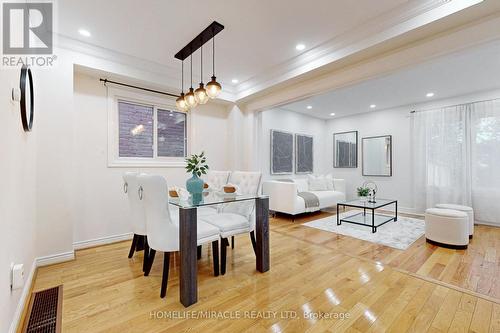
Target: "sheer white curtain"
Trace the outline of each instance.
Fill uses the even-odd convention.
[[[422,211],[439,203],[452,203],[470,206],[474,207],[476,220],[488,223],[500,224],[500,100],[495,100],[468,104],[414,113],[412,119],[413,129],[413,163],[415,202],[416,211]]]
[[[472,177],[472,204],[475,211],[475,216],[476,220],[500,225],[500,100],[494,100],[471,104],[471,155]]]

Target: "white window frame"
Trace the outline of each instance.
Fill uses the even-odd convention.
[[[186,165],[184,157],[165,157],[157,156],[158,144],[157,114],[158,109],[179,112],[176,108],[175,100],[146,93],[141,93],[124,89],[120,89],[112,87],[108,87],[108,140],[107,144],[108,150],[108,167],[175,167],[182,168]],[[119,157],[119,101],[126,102],[153,107],[153,158],[135,157]],[[189,156],[191,149],[191,123],[189,111],[186,114],[186,155]]]

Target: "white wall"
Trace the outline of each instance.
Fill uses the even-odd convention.
[[[184,186],[186,180],[188,176],[183,168],[108,168],[107,163],[107,103],[106,89],[98,79],[84,74],[76,73],[74,81],[75,114],[73,123],[74,129],[74,148],[72,177],[74,181],[71,191],[74,198],[74,221],[73,240],[78,244],[92,240],[131,232],[128,216],[128,204],[122,189],[122,173],[132,170],[164,175],[170,185]],[[215,170],[225,170],[229,168],[228,153],[228,146],[229,112],[225,106],[213,102],[206,105],[199,106],[191,112],[190,118],[191,126],[191,152],[198,152],[205,151],[211,168]]]
[[[0,224],[2,228],[2,238],[0,245],[0,332],[7,332],[18,306],[23,290],[10,291],[10,263],[24,264],[26,279],[32,272],[32,268],[36,254],[36,195],[35,191],[37,166],[36,161],[37,126],[31,133],[24,133],[21,123],[19,104],[10,101],[11,93],[11,87],[19,87],[19,70],[13,70],[1,69],[0,74],[0,123],[2,127],[0,134],[0,173],[2,177],[2,183],[0,193]],[[40,84],[35,81],[35,87],[39,88]]]
[[[326,133],[327,139],[326,157],[327,167],[333,174],[335,178],[341,178],[346,180],[347,190],[347,198],[356,198],[356,188],[362,185],[365,180],[375,180],[379,190],[378,197],[397,198],[401,209],[406,208],[410,211],[413,206],[411,167],[410,119],[409,108],[402,107],[394,109],[372,112],[327,121]],[[379,136],[380,135],[392,135],[392,154],[393,164],[392,177],[362,177],[362,158],[361,153],[362,137]],[[358,131],[358,168],[333,168],[333,133],[344,132],[347,131]]]
[[[283,178],[292,177],[305,177],[305,175],[270,175],[270,129],[281,130],[294,133],[312,135],[314,138],[313,144],[314,154],[314,159],[313,163],[314,173],[323,173],[325,169],[325,157],[324,152],[326,148],[325,132],[326,128],[326,121],[321,119],[281,109],[273,109],[257,113],[257,125],[258,131],[257,140],[258,153],[260,169],[263,174],[263,179]]]

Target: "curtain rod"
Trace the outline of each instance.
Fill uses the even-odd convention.
[[[413,110],[408,113],[412,114],[418,112],[422,112],[435,110],[452,107],[455,107],[463,105],[472,104],[482,102],[486,102],[500,100],[500,98],[492,98],[494,99],[480,100],[465,103],[461,103],[457,104],[444,106],[440,107],[435,107],[426,109],[418,110]]]
[[[123,83],[101,78],[99,79],[102,83],[103,81],[105,86],[107,84],[105,83],[110,83],[127,87],[137,89],[155,93],[160,94],[166,95],[171,97],[175,97],[175,98],[179,97],[179,95],[171,94],[173,93],[164,92],[147,88],[141,87]]]

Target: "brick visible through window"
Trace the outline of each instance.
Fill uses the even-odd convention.
[[[186,157],[186,114],[184,113],[166,110],[158,109],[157,112],[158,129],[157,131],[158,141],[157,145],[158,149],[158,156],[165,157]]]
[[[119,121],[119,157],[130,157],[153,158],[153,107],[135,104],[134,104],[128,102],[118,101]]]

